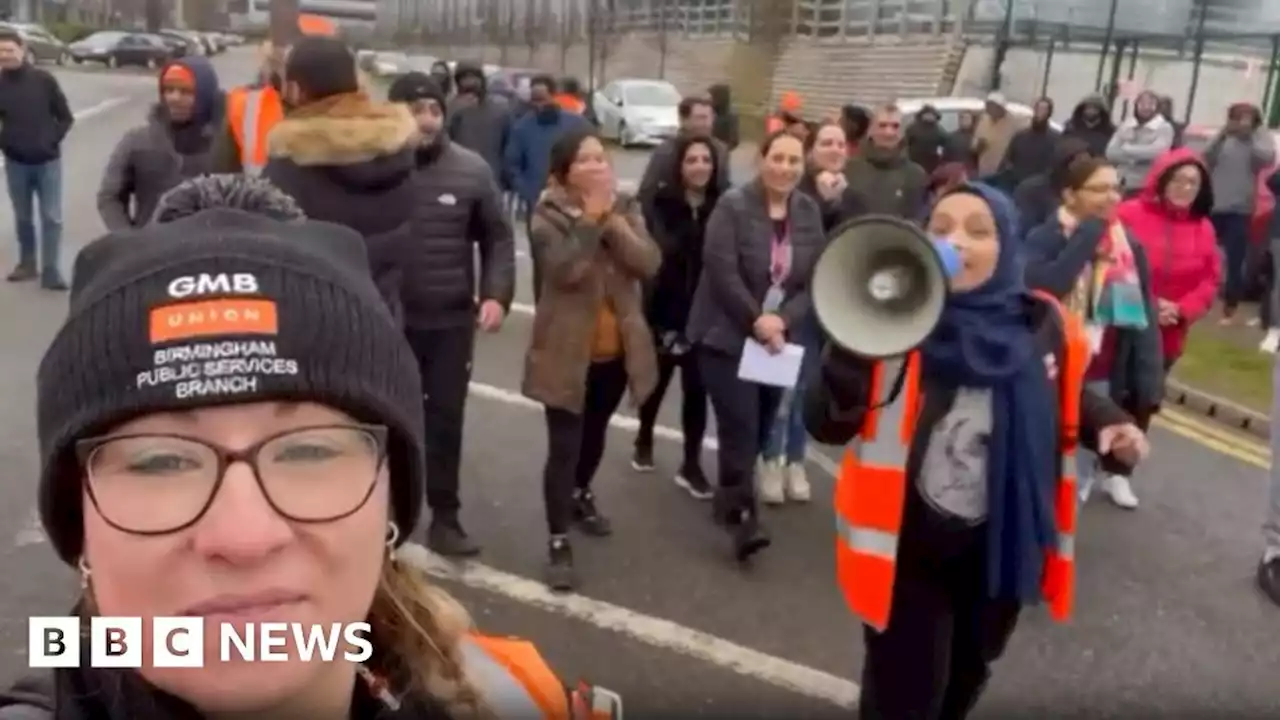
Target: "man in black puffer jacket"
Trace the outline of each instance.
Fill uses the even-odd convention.
[[[465,402],[467,397],[475,326],[489,332],[498,330],[514,296],[515,256],[513,237],[493,172],[482,156],[451,141],[444,129],[446,96],[439,84],[425,73],[412,72],[397,78],[388,91],[390,101],[408,106],[417,123],[422,143],[415,150],[414,212],[409,233],[390,244],[371,249],[377,265],[395,267],[403,281],[401,295],[405,316],[406,333],[420,365],[426,399],[424,405],[427,434],[427,502],[433,513],[427,545],[444,556],[471,556],[480,550],[459,524],[459,470]],[[478,246],[481,259],[479,280],[475,276],[474,250]]]
[[[308,218],[346,226],[362,234],[368,242],[392,242],[393,237],[407,232],[416,200],[413,186],[414,154],[418,130],[411,114],[401,105],[374,101],[360,89],[354,54],[340,39],[325,37],[307,37],[297,42],[287,57],[283,93],[292,111],[271,131],[263,177],[295,199]],[[375,280],[397,315],[400,280],[392,267],[380,267],[370,259]]]

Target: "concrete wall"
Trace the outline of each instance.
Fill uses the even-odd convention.
[[[816,118],[850,102],[870,103],[900,97],[929,96],[947,92],[948,63],[960,61],[945,38],[932,35],[902,38],[879,38],[873,43],[863,39],[829,43],[808,38],[785,41],[776,51],[760,43],[748,43],[728,38],[686,38],[670,34],[664,46],[660,37],[646,33],[628,33],[610,37],[602,68],[597,68],[598,82],[621,77],[657,77],[661,73],[684,92],[699,92],[714,83],[731,83],[739,110],[755,116],[775,104],[783,91],[794,90],[804,98],[806,115]],[[583,42],[563,48],[555,41],[537,43],[534,49],[522,46],[499,47],[475,42],[431,49],[434,54],[519,67],[531,67],[558,74],[570,74],[585,80],[588,76],[588,49]]]
[[[1226,108],[1232,103],[1248,101],[1260,105],[1264,94],[1267,73],[1264,62],[1258,63],[1250,76],[1245,58],[1217,58],[1205,58],[1202,64],[1192,117],[1192,124],[1218,125],[1223,122]],[[1097,47],[1055,51],[1050,68],[1048,94],[1058,105],[1059,114],[1065,116],[1079,99],[1094,92],[1099,56]],[[1171,96],[1174,100],[1176,117],[1181,120],[1186,107],[1193,71],[1191,59],[1178,59],[1170,53],[1153,53],[1139,55],[1134,78],[1135,87]],[[1028,103],[1040,94],[1047,60],[1046,50],[1016,48],[1010,50],[1003,68],[1004,80],[1002,91],[1013,100]],[[960,65],[955,90],[956,95],[980,95],[985,92],[992,56],[991,47],[974,45],[968,48]],[[1121,82],[1127,77],[1128,55],[1121,63]],[[1109,62],[1102,82],[1109,82]],[[1118,108],[1115,118],[1121,118]]]

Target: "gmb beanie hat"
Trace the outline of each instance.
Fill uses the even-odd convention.
[[[38,428],[42,465],[39,504],[43,527],[63,561],[74,564],[83,553],[82,472],[75,451],[77,441],[107,432],[122,422],[152,413],[258,401],[309,401],[331,406],[361,421],[389,427],[388,455],[393,513],[403,539],[408,537],[419,517],[424,489],[424,434],[419,373],[413,355],[372,280],[362,237],[345,227],[319,222],[288,222],[232,208],[214,208],[164,223],[103,237],[85,247],[76,259],[68,317],[44,356],[38,372]]]

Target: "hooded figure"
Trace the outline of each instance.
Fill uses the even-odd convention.
[[[1054,302],[1031,295],[1023,281],[1017,214],[1005,194],[983,184],[968,184],[943,196],[932,211],[928,228],[960,254],[964,268],[953,276],[940,322],[907,363],[864,359],[830,343],[824,350],[822,371],[806,393],[806,425],[815,441],[844,446],[867,426],[886,429],[848,451],[834,492],[838,523],[846,529],[837,540],[838,581],[849,608],[865,624],[861,714],[877,718],[963,717],[978,703],[994,663],[1007,645],[1023,608],[1047,601],[1055,619],[1067,620],[1072,583],[1070,563],[1057,548],[1073,530],[1072,463],[1064,463],[1064,422],[1077,423],[1079,440],[1086,446],[1111,445],[1117,436],[1133,442],[1132,460],[1141,454],[1142,436],[1120,409],[1104,397],[1080,391],[1082,332],[1072,328]],[[874,549],[859,541],[869,534]]]
[[[1104,98],[1099,95],[1091,95],[1082,100],[1074,109],[1071,117],[1065,127],[1063,135],[1066,138],[1079,138],[1087,144],[1090,153],[1100,157],[1106,155],[1107,146],[1115,130],[1108,106]]]
[[[1177,314],[1161,320],[1159,327],[1165,364],[1170,367],[1182,353],[1190,327],[1209,312],[1216,298],[1221,277],[1221,261],[1210,216],[1214,203],[1214,193],[1209,173],[1203,161],[1193,151],[1184,148],[1170,151],[1156,160],[1139,195],[1120,204],[1116,217],[1128,227],[1145,249],[1150,268],[1151,290],[1159,305],[1173,304]],[[1194,190],[1189,190],[1188,175],[1199,180]]]
[[[1155,159],[1172,148],[1174,140],[1174,128],[1159,112],[1159,96],[1150,91],[1142,91],[1134,101],[1133,117],[1125,121],[1113,135],[1106,148],[1106,158],[1112,162],[1120,174],[1122,183],[1128,194],[1139,192]]]
[[[731,90],[730,86],[725,84],[714,84],[707,89],[715,115],[712,131],[712,136],[724,144],[729,151],[734,150],[740,143],[739,118],[736,112],[732,109]]]
[[[1226,125],[1217,133],[1202,154],[1212,180],[1214,204],[1212,217],[1219,245],[1223,248],[1227,264],[1225,272],[1224,318],[1230,320],[1245,294],[1247,281],[1246,270],[1252,233],[1253,218],[1257,202],[1259,176],[1275,166],[1277,151],[1272,132],[1263,125],[1260,108],[1248,103],[1235,103],[1228,109]]]
[[[941,116],[933,105],[924,105],[916,115],[915,119],[906,130],[907,153],[910,160],[931,174],[938,168],[945,158],[950,141],[949,134],[940,122]]]
[[[447,98],[452,96],[453,92],[453,74],[448,63],[444,61],[436,61],[431,66],[429,73],[431,78],[437,82]]]
[[[1053,160],[1044,169],[1019,183],[1014,190],[1013,199],[1019,211],[1023,227],[1028,230],[1039,226],[1050,218],[1059,205],[1061,188],[1057,186],[1055,179],[1061,175],[1063,169],[1078,156],[1091,154],[1090,147],[1082,137],[1062,137],[1055,148]]]
[[[449,115],[446,128],[449,138],[455,143],[480,155],[488,163],[496,179],[502,177],[502,156],[511,124],[511,109],[508,102],[491,94],[482,67],[472,63],[458,63],[454,77],[457,94],[449,105]]]
[[[223,100],[215,70],[206,58],[193,55],[168,64],[159,73],[159,101],[152,109],[146,124],[129,131],[120,139],[110,157],[99,188],[97,200],[98,210],[107,229],[113,231],[144,224],[149,221],[161,196],[186,179],[212,172],[212,146],[222,122]]]
[[[1004,189],[1013,190],[1024,180],[1044,171],[1053,162],[1059,141],[1060,133],[1052,127],[1051,120],[1054,108],[1053,100],[1046,97],[1038,100],[1034,106],[1034,113],[1029,125],[1016,133],[1011,141],[1002,164],[1001,175],[1001,182]]]

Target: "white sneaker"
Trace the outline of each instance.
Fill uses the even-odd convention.
[[[784,477],[783,471],[784,467],[780,461],[761,460],[758,469],[759,499],[764,503],[772,505],[781,505],[785,503]]]
[[[1264,338],[1259,345],[1259,351],[1266,353],[1275,354],[1280,348],[1280,328],[1270,328],[1267,332]]]
[[[809,502],[811,498],[811,487],[808,480],[804,463],[794,463],[788,465],[785,470],[785,478],[786,482],[785,491],[787,499],[801,503]]]
[[[1132,489],[1129,479],[1121,475],[1108,475],[1104,480],[1104,487],[1112,502],[1120,508],[1131,510],[1138,508],[1139,501]]]

